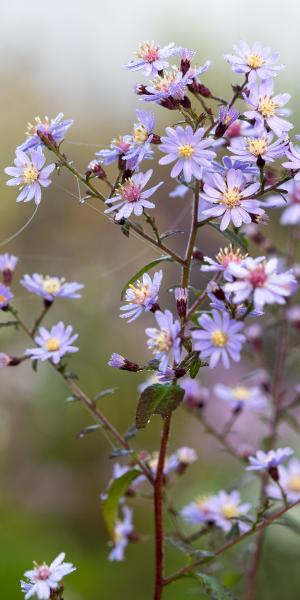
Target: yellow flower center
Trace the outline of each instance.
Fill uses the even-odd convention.
[[[235,249],[234,251],[231,243],[229,246],[224,248],[225,249],[220,249],[219,253],[216,255],[216,259],[219,264],[225,267],[227,267],[230,262],[240,263],[241,261],[247,257],[247,254],[243,255],[242,255],[240,248]]]
[[[228,187],[224,193],[223,193],[221,201],[227,208],[233,208],[239,205],[240,203],[241,198],[241,194],[239,192],[239,188],[235,187],[230,189]]]
[[[58,339],[53,337],[49,337],[45,344],[47,351],[52,352],[58,351],[60,347],[60,343]]]
[[[228,335],[224,332],[220,330],[216,330],[212,332],[211,336],[211,340],[214,346],[219,347],[221,348],[225,346],[228,340]]]
[[[265,118],[269,118],[275,116],[278,105],[274,102],[270,96],[265,96],[260,98],[258,106],[258,110],[262,115]]]
[[[153,83],[154,88],[158,91],[165,92],[167,92],[171,83],[175,82],[177,75],[178,71],[175,67],[173,70],[164,71],[164,75],[161,77],[159,76],[154,79],[152,83]]]
[[[130,300],[130,301],[135,303],[138,304],[143,304],[147,298],[151,296],[149,285],[145,284],[144,285],[141,281],[137,281],[135,285],[130,284],[129,288],[133,291],[135,298]]]
[[[163,329],[161,330],[155,330],[157,331],[157,335],[154,339],[155,344],[154,347],[154,354],[160,352],[165,352],[169,351],[172,346],[172,339],[169,332],[167,330]]]
[[[43,281],[42,284],[43,290],[48,293],[51,294],[57,293],[61,288],[61,281],[57,278],[46,277]]]
[[[229,503],[223,505],[222,510],[224,517],[229,519],[231,518],[238,517],[239,513],[239,512],[238,508],[234,505]]]
[[[7,299],[5,295],[1,294],[0,295],[0,303],[2,303],[6,301]]]
[[[146,128],[141,124],[137,124],[134,129],[134,133],[133,138],[134,136],[134,141],[138,144],[143,144],[148,138],[148,134]]]
[[[249,138],[248,137],[246,141],[248,149],[250,153],[257,157],[262,155],[267,151],[268,147],[268,141],[266,137],[262,138],[254,139]]]
[[[257,69],[262,67],[265,62],[264,58],[261,55],[257,54],[249,54],[246,59],[248,66],[253,69]]]
[[[37,168],[32,164],[28,165],[26,165],[23,170],[23,176],[25,185],[26,184],[32,184],[37,180],[39,176],[39,172]]]
[[[250,391],[245,387],[241,386],[238,386],[234,388],[233,387],[232,392],[233,396],[238,400],[244,401],[249,399],[251,395]]]
[[[178,151],[179,157],[188,159],[192,156],[194,152],[194,148],[189,144],[184,144],[186,145],[180,145],[178,149]]]
[[[300,474],[296,475],[291,476],[288,482],[288,486],[290,490],[297,492],[300,492]]]

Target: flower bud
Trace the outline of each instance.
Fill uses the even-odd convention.
[[[188,293],[187,288],[176,288],[174,293],[176,302],[178,315],[181,319],[185,319],[186,315],[188,298]]]
[[[129,371],[136,372],[140,369],[139,365],[128,360],[121,355],[116,353],[113,353],[109,361],[108,360],[108,365],[112,367],[117,368],[121,370],[125,370]]]

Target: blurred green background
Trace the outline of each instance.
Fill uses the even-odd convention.
[[[1,162],[3,168],[12,162],[15,147],[23,141],[26,124],[36,115],[53,117],[60,111],[76,122],[66,137],[65,151],[83,171],[96,150],[107,146],[111,138],[131,131],[135,108],[141,106],[131,88],[140,78],[120,67],[131,58],[140,41],[153,39],[163,45],[170,42],[197,49],[197,63],[212,59],[213,65],[204,81],[217,94],[230,95],[231,70],[222,59],[223,53],[231,50],[232,44],[242,38],[252,42],[258,39],[280,51],[282,60],[287,66],[276,82],[277,90],[291,92],[295,126],[299,132],[299,27],[300,5],[296,0],[253,2],[215,0],[209,3],[198,0],[153,0],[147,4],[139,1],[67,0],[6,0],[1,7],[0,37],[1,55]],[[99,494],[104,490],[111,475],[110,449],[99,431],[80,440],[76,434],[92,421],[79,403],[66,404],[67,390],[46,365],[41,365],[36,375],[26,363],[17,370],[0,371],[1,526],[0,531],[0,580],[1,598],[20,599],[18,580],[34,559],[50,561],[63,549],[79,570],[68,579],[65,600],[114,600],[120,597],[136,600],[152,598],[153,550],[150,538],[142,545],[131,545],[124,564],[112,564],[107,561],[107,537],[101,518]],[[16,240],[0,248],[20,256],[17,279],[25,272],[58,275],[85,283],[82,301],[57,301],[46,321],[49,325],[61,319],[71,323],[80,335],[80,351],[71,364],[80,374],[82,386],[91,394],[112,385],[120,386],[118,393],[101,401],[101,407],[124,432],[133,422],[139,378],[109,369],[106,364],[112,351],[123,353],[135,361],[143,351],[144,326],[151,323],[151,315],[130,326],[119,319],[120,290],[129,277],[157,253],[134,238],[129,241],[98,212],[78,202],[78,191],[75,180],[63,173],[44,194],[42,203],[32,223]],[[199,493],[214,491],[235,482],[241,471],[203,434],[200,426],[180,408],[174,420],[171,449],[188,442],[199,450],[199,462],[191,468],[176,495],[178,507]],[[298,537],[275,526],[265,549],[257,600],[297,599],[300,593],[298,561],[300,545]],[[33,211],[33,205],[15,205],[15,190],[4,187],[6,178],[1,175],[0,242],[22,227]],[[189,211],[184,200],[169,198],[166,189],[159,197],[159,219],[162,229],[176,226],[183,210],[183,228],[188,228]],[[17,305],[29,319],[40,310],[40,302],[16,284],[14,290]],[[166,593],[166,600],[202,597],[191,581],[175,584]],[[154,418],[148,429],[136,438],[137,445],[151,450],[157,448],[160,422]],[[135,522],[138,530],[146,534],[151,530],[152,513],[148,503],[138,501]],[[23,350],[25,341],[2,330],[0,350],[17,354]],[[249,427],[247,417],[240,420],[240,435],[247,431],[248,441],[255,443],[257,426]],[[219,236],[200,242],[207,252],[218,248]],[[160,127],[169,122],[175,115],[156,109]],[[178,282],[176,271],[168,267],[165,284]],[[175,567],[181,557],[172,550],[170,567]],[[218,368],[217,381],[224,381],[223,370]],[[217,405],[211,409],[213,419],[221,409]],[[170,302],[166,291],[162,303]],[[298,440],[285,438],[295,446]],[[143,358],[149,357],[145,348]]]

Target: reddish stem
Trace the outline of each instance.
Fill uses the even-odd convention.
[[[171,416],[164,417],[164,421],[160,447],[159,457],[156,476],[154,486],[154,503],[155,525],[155,542],[156,566],[154,600],[161,600],[164,585],[163,572],[164,551],[163,528],[163,491],[164,471],[164,467],[169,436],[170,428]]]

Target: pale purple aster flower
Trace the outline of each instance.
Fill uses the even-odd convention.
[[[225,284],[224,288],[225,292],[233,293],[234,302],[239,304],[253,296],[254,308],[262,311],[265,304],[284,304],[286,299],[296,290],[297,283],[292,269],[282,273],[278,273],[278,259],[274,258],[267,260],[263,257],[254,258],[248,257],[241,264],[231,263],[228,267],[228,271],[236,280]]]
[[[244,326],[243,323],[230,318],[228,312],[220,312],[214,309],[211,317],[207,314],[202,314],[198,321],[202,328],[201,330],[196,330],[192,332],[193,344],[193,349],[200,352],[200,356],[204,359],[209,358],[209,367],[214,368],[221,360],[224,367],[228,369],[230,366],[230,358],[237,363],[240,359],[240,352],[246,338],[241,332]]]
[[[288,138],[284,135],[282,136],[274,142],[272,142],[273,138],[273,134],[266,131],[267,130],[254,128],[253,131],[249,133],[248,137],[242,137],[237,140],[234,146],[229,147],[228,149],[235,154],[237,159],[242,162],[253,163],[260,165],[264,163],[268,164],[285,155],[288,142]]]
[[[114,368],[118,368],[118,369],[131,371],[135,372],[139,370],[139,365],[130,361],[121,355],[117,353],[113,353],[110,358],[108,362],[108,365]]]
[[[64,116],[64,113],[59,113],[56,117],[50,119],[46,116],[42,122],[41,117],[35,117],[35,124],[28,123],[26,134],[29,138],[20,146],[20,150],[26,152],[30,149],[35,149],[43,143],[37,132],[39,132],[47,136],[51,142],[58,144],[62,142],[68,129],[72,126],[74,120],[62,120]]]
[[[220,230],[223,231],[228,227],[232,220],[234,226],[239,227],[244,223],[251,223],[251,215],[263,215],[264,211],[260,207],[260,202],[256,200],[249,198],[259,190],[260,186],[259,182],[248,184],[243,172],[239,170],[230,169],[224,179],[218,172],[212,176],[213,185],[204,184],[204,192],[200,194],[200,197],[209,202],[217,205],[203,211],[203,213],[206,217],[222,217],[220,226]]]
[[[178,449],[175,453],[171,454],[168,460],[168,467],[169,471],[175,471],[179,474],[183,473],[188,465],[192,464],[198,460],[198,455],[195,449],[185,446]]]
[[[149,159],[153,156],[153,152],[150,147],[151,141],[153,140],[155,119],[154,113],[141,110],[135,110],[138,118],[138,122],[134,124],[134,131],[131,137],[131,142],[129,150],[124,154],[123,160],[126,160],[127,169],[134,170],[145,158]]]
[[[107,204],[115,204],[104,211],[107,214],[113,211],[117,211],[115,218],[117,222],[123,218],[127,219],[132,213],[137,216],[142,216],[144,208],[155,208],[155,204],[147,199],[154,194],[163,183],[161,182],[147,190],[143,191],[153,172],[151,169],[144,173],[140,172],[125,180],[116,190],[116,195],[106,201]]]
[[[245,41],[241,40],[238,44],[233,46],[234,55],[228,54],[224,55],[225,60],[230,64],[234,72],[248,74],[249,81],[252,82],[256,80],[256,75],[262,80],[277,76],[278,73],[285,65],[275,65],[279,58],[279,52],[272,52],[270,48],[264,48],[261,43],[256,41],[251,48]]]
[[[125,300],[128,303],[120,308],[121,311],[126,311],[120,317],[128,319],[128,323],[132,322],[140,316],[143,311],[147,312],[153,309],[157,303],[158,298],[158,294],[163,276],[162,269],[154,274],[153,281],[147,272],[143,274],[142,280],[137,280],[134,285],[132,283],[126,291]]]
[[[218,172],[224,175],[231,169],[239,170],[246,174],[257,177],[259,174],[259,169],[252,164],[239,160],[234,157],[225,156],[222,160],[222,164],[215,161],[212,162],[212,168],[207,170],[214,173]]]
[[[180,512],[181,517],[186,521],[191,524],[213,523],[215,519],[215,514],[211,511],[210,501],[213,496],[203,496],[198,498],[194,501],[188,504],[181,509]]]
[[[290,142],[290,143],[288,150],[287,148],[286,155],[289,160],[287,162],[283,162],[282,165],[285,168],[291,170],[297,170],[298,172],[295,176],[295,180],[299,180],[300,178],[300,151],[299,147],[295,147],[293,143]],[[300,138],[299,134],[296,138],[298,141]]]
[[[176,163],[172,169],[171,176],[176,178],[182,171],[186,181],[190,182],[193,176],[199,180],[202,176],[202,167],[210,167],[210,161],[217,155],[212,151],[206,149],[212,145],[211,139],[203,140],[204,128],[200,128],[194,133],[192,127],[188,125],[184,128],[179,126],[174,129],[170,127],[166,127],[167,136],[161,137],[162,143],[158,148],[167,155],[159,159],[159,163],[164,165],[176,161]]]
[[[22,590],[26,592],[25,599],[26,600],[35,595],[40,599],[49,599],[54,591],[60,588],[60,583],[65,576],[76,570],[76,568],[70,563],[64,563],[65,553],[61,553],[57,557],[49,566],[45,562],[41,565],[34,564],[34,569],[26,571],[24,575],[30,581],[26,582],[21,582]]]
[[[251,110],[244,113],[247,118],[254,119],[260,125],[267,125],[279,137],[293,128],[292,124],[281,117],[287,114],[286,110],[282,108],[290,99],[291,95],[286,93],[273,96],[273,79],[269,79],[257,84],[252,84],[249,89],[249,95],[243,94],[244,100],[251,108]]]
[[[41,187],[48,187],[51,183],[49,176],[55,168],[55,164],[53,163],[44,167],[46,159],[41,146],[36,150],[33,149],[29,151],[29,156],[24,152],[17,148],[16,151],[16,157],[14,161],[15,166],[5,168],[5,173],[13,177],[6,182],[6,185],[11,186],[20,186],[21,191],[18,196],[16,201],[19,202],[24,201],[25,203],[34,199],[36,205],[39,206],[41,199]]]
[[[274,468],[276,468],[284,462],[287,458],[291,456],[294,452],[289,446],[284,448],[280,448],[276,450],[270,450],[269,452],[265,452],[261,450],[257,451],[255,456],[250,456],[249,458],[250,466],[246,467],[246,470],[268,470]]]
[[[119,159],[122,160],[125,154],[130,150],[132,137],[129,135],[125,135],[118,138],[114,138],[111,143],[109,149],[100,150],[94,154],[99,158],[99,161],[103,164],[108,165]]]
[[[223,272],[225,279],[233,280],[231,274],[227,274],[227,268],[229,264],[233,262],[239,264],[247,257],[247,254],[242,254],[241,249],[239,248],[233,248],[231,243],[229,245],[218,251],[220,252],[216,255],[215,260],[207,256],[203,257],[204,264],[200,268],[201,271],[206,272]]]
[[[176,108],[180,102],[184,101],[187,86],[192,84],[195,79],[209,68],[209,61],[202,66],[195,68],[191,66],[184,74],[179,68],[175,67],[166,71],[161,75],[159,75],[147,86],[138,87],[137,92],[141,97],[141,99],[147,102],[154,102],[172,109]]]
[[[139,45],[137,53],[136,52],[137,59],[131,61],[124,66],[126,69],[134,71],[142,70],[146,76],[156,76],[158,72],[162,71],[168,67],[169,63],[166,59],[173,55],[178,51],[173,42],[161,48],[154,41],[150,42],[146,41]]]
[[[260,410],[266,407],[268,402],[267,397],[258,386],[249,387],[241,384],[236,386],[227,386],[223,384],[216,384],[214,387],[214,392],[217,397],[227,403],[234,411],[238,411],[244,408],[248,408],[256,410]]]
[[[178,320],[173,321],[173,314],[168,310],[155,312],[155,316],[159,329],[155,328],[146,328],[146,335],[150,338],[147,342],[148,348],[152,350],[155,356],[159,361],[159,368],[164,374],[169,366],[168,365],[173,363],[173,361],[180,362],[181,358],[181,342],[180,333],[181,327]]]
[[[211,300],[210,307],[226,313],[228,312],[228,306],[233,305],[233,297],[229,292],[225,293],[225,298],[223,299],[217,298],[215,291],[209,291],[210,287],[210,282],[207,287],[207,297]],[[241,319],[247,312],[247,317],[258,317],[264,314],[262,311],[253,309],[249,313],[249,308],[244,303],[240,304],[234,304],[235,312],[236,319]],[[226,277],[227,281],[231,281],[232,276],[226,272]],[[221,290],[222,293],[222,288],[217,288]]]
[[[60,278],[56,276],[42,275],[35,273],[32,275],[25,274],[20,283],[30,292],[43,297],[46,301],[52,302],[57,297],[69,298],[76,299],[82,296],[77,292],[85,286],[76,282],[72,282],[70,283],[66,282],[65,278]]]
[[[281,225],[287,225],[287,226],[300,224],[300,182],[295,180],[286,182],[285,184],[281,186],[288,193],[274,194],[269,196],[265,202],[265,206],[272,208],[280,208],[284,207],[285,209],[282,213],[280,220]],[[277,190],[280,191],[280,188]]]
[[[13,277],[13,273],[17,265],[19,259],[16,256],[7,253],[0,255],[0,271],[2,272],[3,276],[3,281],[5,285],[10,286],[12,282]]]
[[[202,408],[209,399],[210,395],[209,389],[201,385],[197,380],[187,377],[180,381],[180,385],[184,390],[185,392],[183,400],[184,404],[191,408]]]
[[[124,553],[129,541],[131,535],[133,531],[132,516],[132,510],[125,506],[123,506],[122,509],[123,516],[123,520],[119,519],[116,521],[113,534],[113,538],[114,546],[108,557],[109,561],[120,561],[124,560]]]
[[[233,107],[226,106],[222,105],[219,110],[218,122],[214,131],[214,134],[216,138],[222,137],[225,133],[228,128],[233,123],[237,120],[239,116],[239,112]]]
[[[8,287],[0,283],[0,309],[5,309],[9,304],[9,303],[13,297],[13,295]]]
[[[50,360],[56,365],[60,362],[63,356],[68,353],[76,353],[79,349],[72,344],[78,338],[78,334],[73,334],[73,329],[71,325],[65,326],[63,322],[59,322],[50,329],[50,331],[41,326],[39,329],[39,335],[35,337],[34,341],[38,347],[26,350],[25,355],[30,357],[34,360],[39,360],[43,361]]]
[[[292,458],[288,463],[286,467],[281,464],[278,468],[279,479],[280,485],[286,495],[287,501],[292,503],[300,500],[300,462],[297,458]],[[282,500],[282,494],[279,486],[272,482],[268,485],[266,489],[268,496],[275,499]]]
[[[246,523],[238,519],[249,512],[251,505],[250,503],[241,503],[241,499],[239,491],[235,490],[229,493],[225,491],[221,490],[218,494],[210,498],[209,507],[214,517],[214,523],[226,533],[230,531],[234,523],[238,522],[239,528],[242,532],[249,530],[250,526]]]
[[[169,193],[169,197],[173,198],[177,198],[177,197],[181,198],[185,197],[188,192],[191,192],[190,188],[187,186],[183,184],[179,184]]]

